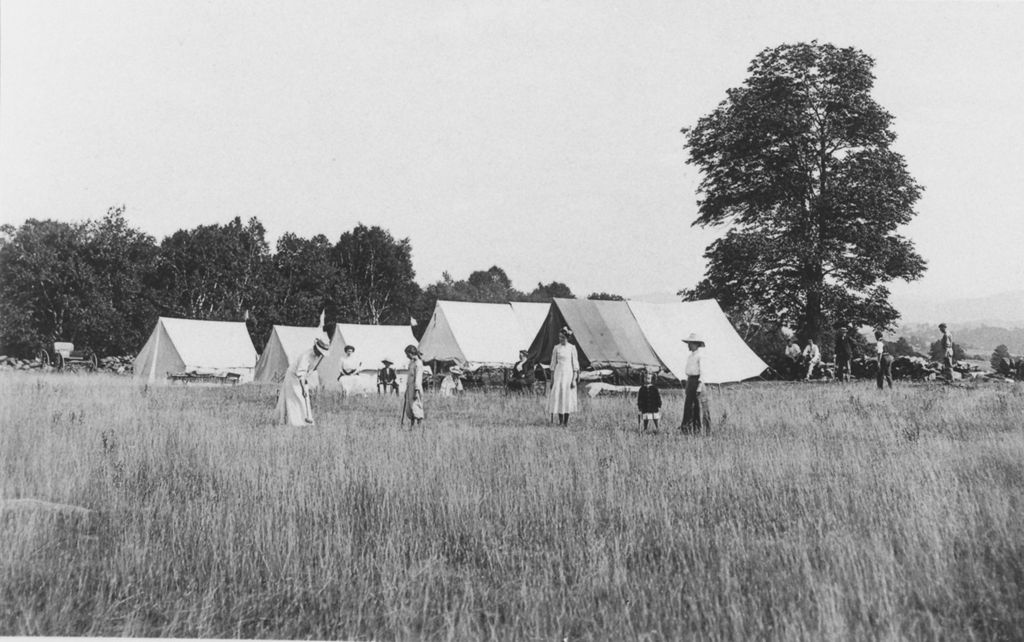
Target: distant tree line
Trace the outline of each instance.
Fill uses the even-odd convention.
[[[70,341],[104,355],[133,353],[140,349],[159,316],[215,320],[245,321],[255,345],[261,349],[275,324],[314,326],[323,310],[328,321],[373,324],[407,324],[415,318],[420,329],[427,325],[437,299],[490,302],[549,301],[554,297],[574,297],[568,286],[561,282],[540,283],[528,293],[516,290],[503,270],[495,265],[457,282],[446,272],[441,280],[423,288],[415,282],[410,240],[394,238],[386,229],[360,224],[333,242],[322,234],[306,239],[290,232],[282,235],[271,249],[263,225],[255,218],[180,230],[160,241],[129,225],[123,206],[110,208],[102,219],[75,223],[31,219],[18,226],[0,225],[0,351],[27,356],[57,340]]]

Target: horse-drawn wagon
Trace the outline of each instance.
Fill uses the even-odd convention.
[[[59,342],[52,343],[52,353],[44,348],[39,350],[37,357],[42,364],[54,367],[59,371],[72,370],[83,368],[89,371],[95,371],[98,367],[98,359],[94,351],[90,347],[77,350],[72,342]]]

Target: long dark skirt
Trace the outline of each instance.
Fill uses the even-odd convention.
[[[710,428],[710,414],[706,399],[702,393],[698,393],[699,377],[690,375],[687,379],[685,394],[683,418],[680,430],[689,433],[709,432]]]

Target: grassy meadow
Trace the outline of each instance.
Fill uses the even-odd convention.
[[[426,429],[399,428],[399,399],[316,397],[317,427],[292,429],[270,423],[277,390],[262,386],[141,388],[113,375],[9,375],[0,377],[0,499],[33,498],[93,508],[101,517],[86,528],[60,520],[0,518],[0,635],[45,635],[388,639],[1023,639],[1024,631],[1024,386],[987,384],[976,388],[904,384],[880,393],[872,383],[744,385],[710,391],[714,432],[706,437],[679,435],[682,397],[668,393],[661,434],[637,435],[633,398],[587,398],[567,429],[550,425],[542,399],[473,393],[456,399],[427,398]]]

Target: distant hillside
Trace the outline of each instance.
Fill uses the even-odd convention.
[[[940,299],[908,296],[893,296],[892,303],[902,315],[901,321],[906,325],[915,324],[935,324],[942,322],[952,325],[986,325],[1013,329],[1024,328],[1024,290],[1016,290],[984,297],[973,297]]]

